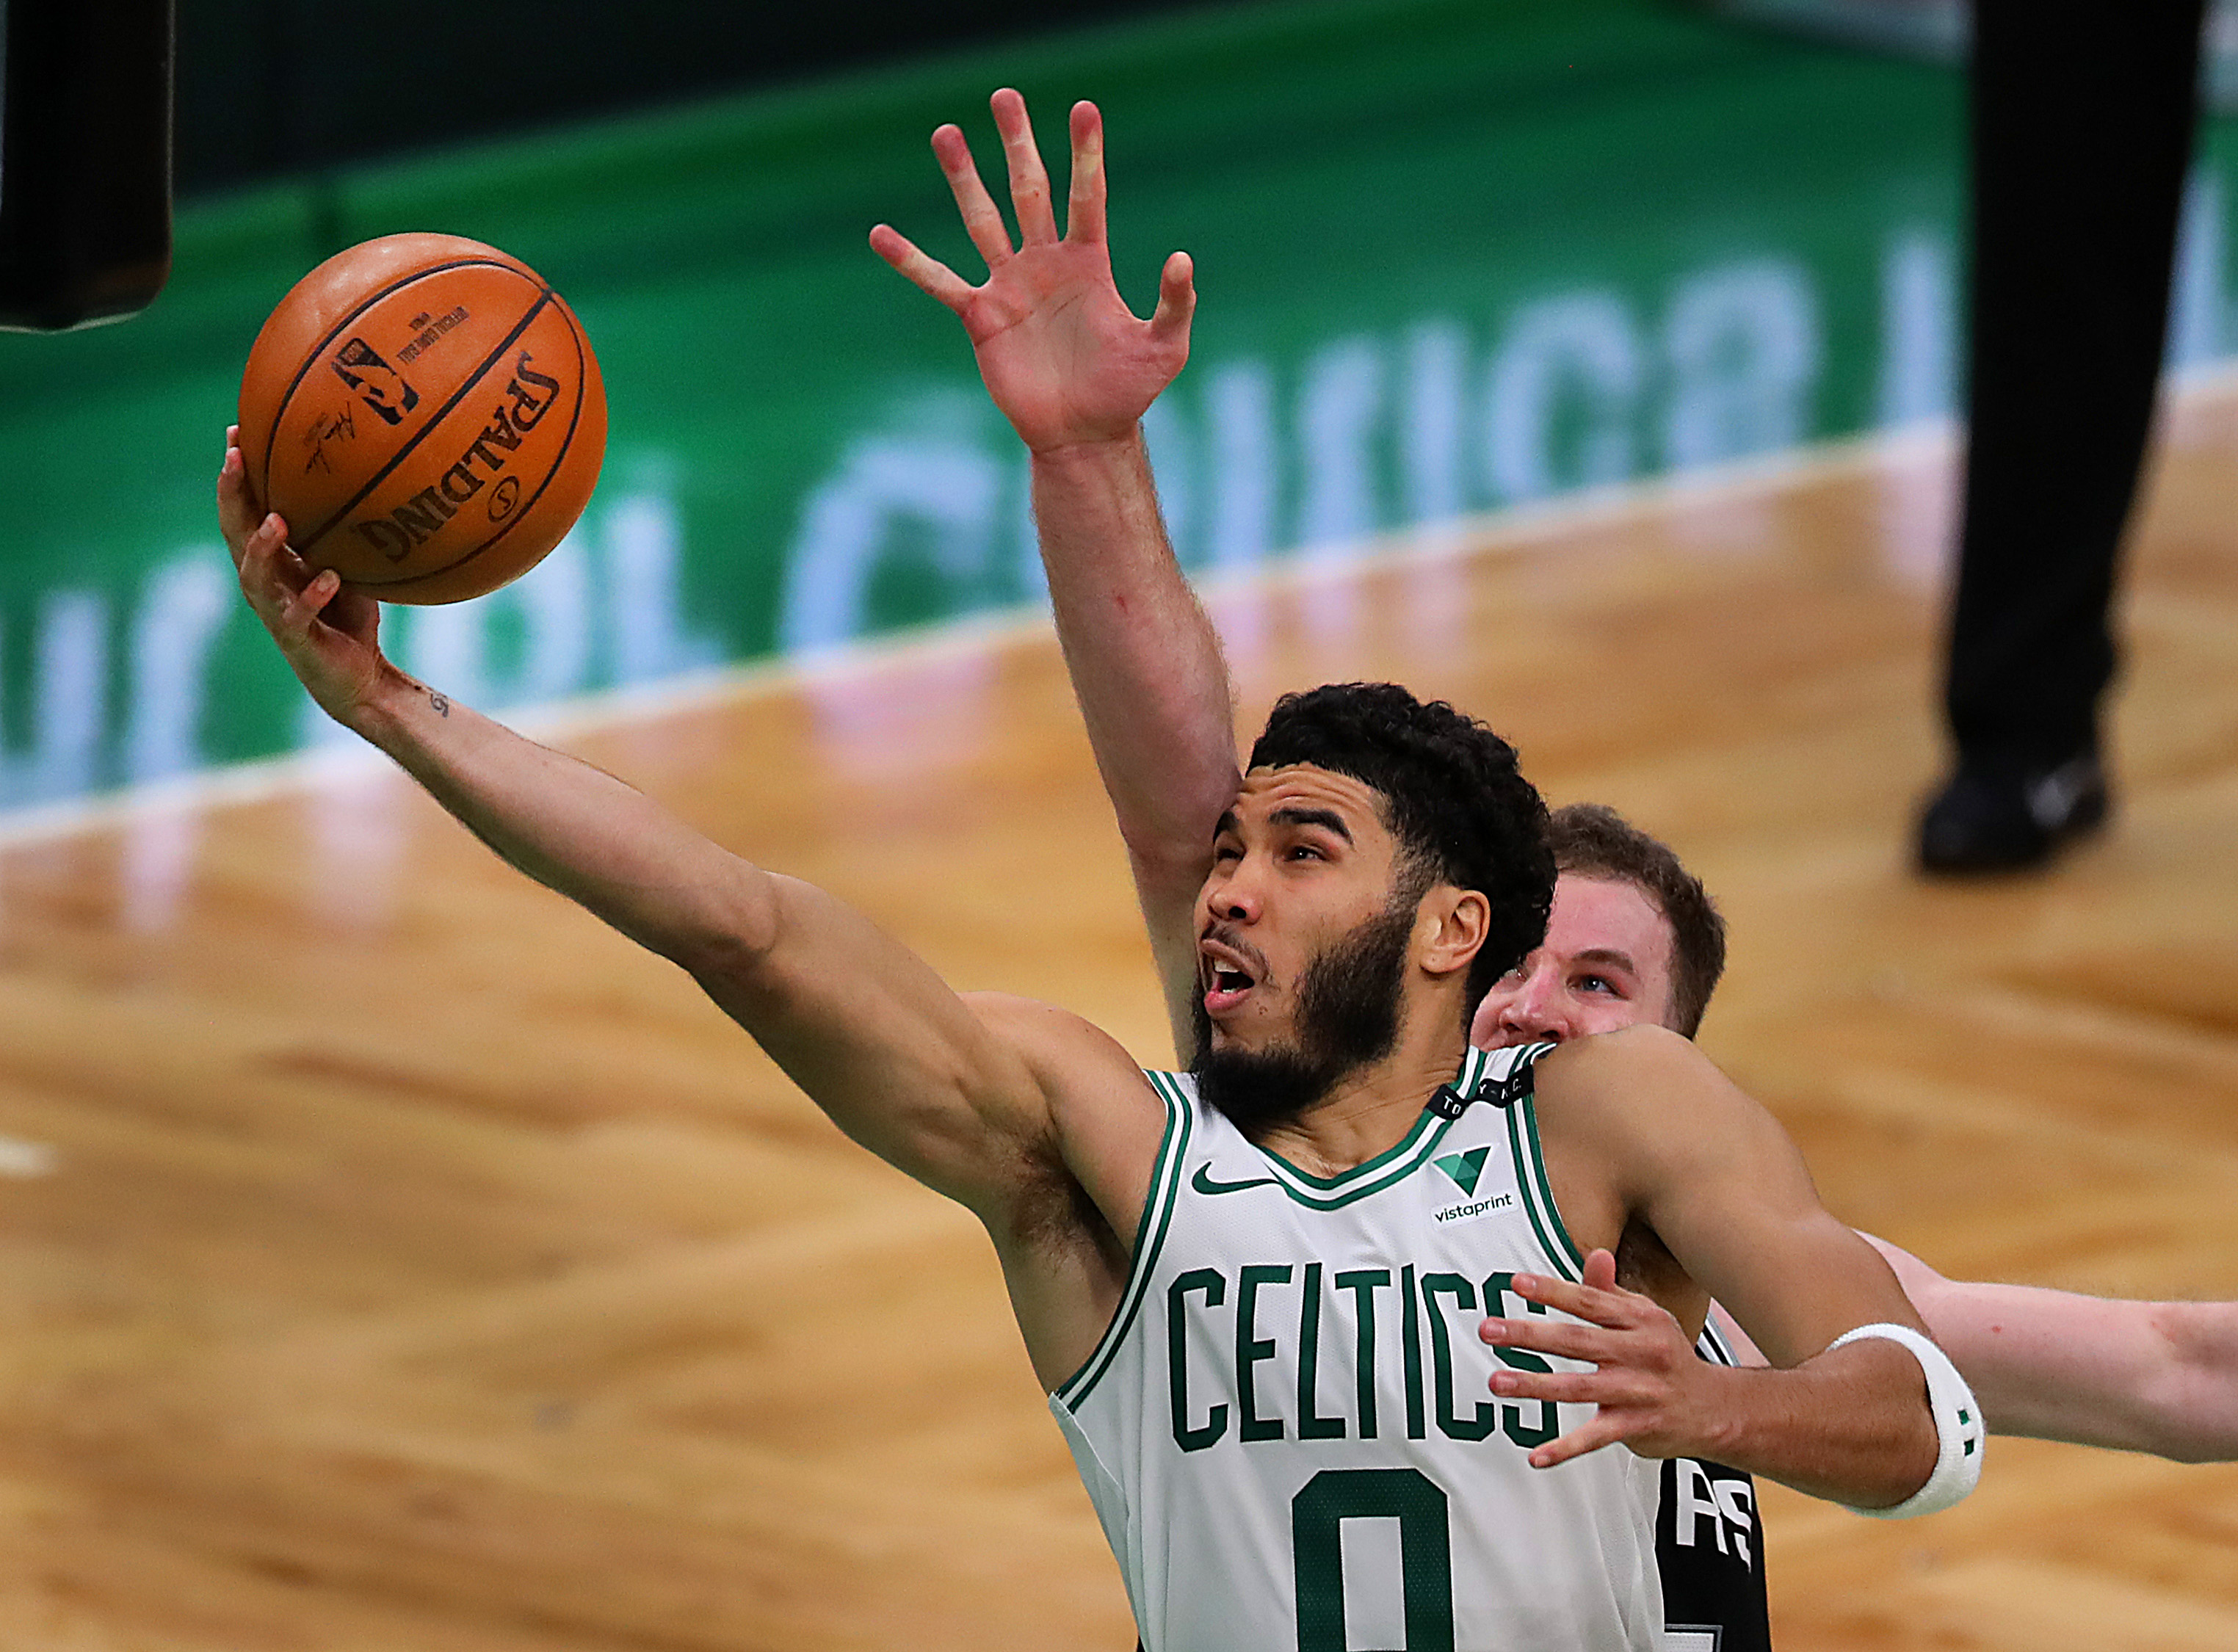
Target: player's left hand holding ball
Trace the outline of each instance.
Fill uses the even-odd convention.
[[[1654,1299],[1617,1286],[1613,1255],[1597,1249],[1587,1257],[1581,1285],[1542,1276],[1516,1276],[1516,1294],[1586,1323],[1541,1316],[1486,1318],[1479,1331],[1488,1344],[1592,1362],[1599,1369],[1590,1372],[1499,1371],[1490,1378],[1491,1391],[1501,1398],[1592,1404],[1597,1409],[1592,1419],[1529,1454],[1532,1466],[1545,1469],[1619,1441],[1648,1458],[1712,1454],[1717,1368],[1698,1358],[1678,1321]]]
[[[230,426],[217,487],[218,515],[243,594],[299,679],[327,713],[348,726],[370,698],[383,673],[394,671],[380,651],[377,636],[381,605],[368,596],[345,589],[338,574],[329,568],[314,574],[287,544],[288,525],[277,514],[264,512],[249,492],[236,429]]]

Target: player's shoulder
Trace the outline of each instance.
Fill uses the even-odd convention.
[[[1705,1124],[1731,1111],[1761,1111],[1690,1040],[1664,1027],[1644,1024],[1569,1041],[1539,1059],[1534,1070],[1534,1090],[1541,1114],[1583,1127],[1599,1125],[1628,1133],[1644,1126],[1664,1136],[1676,1117],[1691,1117]]]
[[[1118,1235],[1130,1233],[1149,1193],[1153,1171],[1169,1125],[1169,1106],[1148,1074],[1114,1036],[1073,1012],[1038,1001],[1002,994],[966,994],[968,1008],[1024,1063],[1044,1099],[1058,1154],[1069,1177],[1086,1192]]]
[[[1540,1082],[1585,1087],[1642,1075],[1716,1069],[1689,1039],[1659,1024],[1644,1023],[1569,1040],[1539,1058],[1535,1069]]]
[[[1088,1107],[1101,1114],[1114,1109],[1139,1113],[1146,1120],[1162,1120],[1164,1106],[1141,1066],[1117,1039],[1077,1013],[1044,1001],[1007,994],[982,992],[963,995],[964,1001],[987,1030],[1022,1058],[1061,1116],[1069,1110]]]
[[[1762,1152],[1794,1152],[1780,1123],[1685,1037],[1660,1027],[1639,1026],[1567,1042],[1539,1061],[1536,1091],[1540,1130],[1561,1152],[1580,1152],[1636,1192],[1725,1171]]]

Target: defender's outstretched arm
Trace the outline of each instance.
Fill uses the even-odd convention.
[[[1058,237],[1047,176],[1020,94],[1005,89],[991,102],[1006,154],[1020,239],[1015,246],[957,127],[940,127],[931,143],[989,276],[976,287],[884,224],[871,232],[873,249],[963,320],[990,393],[1031,451],[1033,502],[1061,644],[1132,867],[1179,1050],[1187,1057],[1198,969],[1192,907],[1209,869],[1213,829],[1238,789],[1231,691],[1218,639],[1177,564],[1160,514],[1139,421],[1186,361],[1195,299],[1190,261],[1180,252],[1166,261],[1156,310],[1147,321],[1134,315],[1115,288],[1108,251],[1102,122],[1093,103],[1076,103],[1070,116],[1072,158],[1068,228]]]
[[[1950,1280],[1902,1248],[1867,1234],[1890,1265],[1927,1325],[1976,1390],[1991,1431],[2154,1454],[2188,1463],[2238,1459],[2238,1304],[2111,1299],[2031,1286]]]
[[[1870,1233],[1863,1235],[1888,1261],[1921,1317],[1980,1398],[1987,1426],[1995,1434],[2142,1452],[2192,1463],[2238,1460],[2238,1304],[2104,1298],[2040,1287],[1948,1279],[1905,1250]],[[1765,1357],[1729,1314],[1713,1304],[1711,1314],[1744,1365],[1763,1365]]]

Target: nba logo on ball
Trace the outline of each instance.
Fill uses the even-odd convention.
[[[385,601],[426,604],[460,600],[494,589],[533,567],[573,525],[594,488],[606,439],[603,382],[581,327],[561,297],[525,265],[494,248],[455,237],[406,234],[368,242],[332,258],[299,282],[268,319],[252,351],[241,395],[241,444],[252,490],[288,523],[290,544],[313,568],[334,567],[351,586]]]
[[[519,499],[519,476],[500,476],[518,461],[533,466],[540,452],[533,437],[546,417],[566,399],[566,387],[559,378],[539,371],[530,350],[519,350],[502,397],[491,404],[488,426],[469,439],[464,450],[434,484],[381,516],[359,513],[348,525],[366,545],[394,564],[401,564],[414,550],[435,539],[462,507],[493,479],[500,484],[487,519],[493,523],[510,521]],[[455,545],[473,537],[472,525],[462,534],[452,536]]]
[[[345,384],[360,393],[360,399],[380,417],[393,426],[419,404],[419,395],[361,337],[349,339],[334,358],[334,370]]]

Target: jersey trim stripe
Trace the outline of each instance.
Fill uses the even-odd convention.
[[[1493,1064],[1491,1053],[1471,1046],[1467,1052],[1461,1069],[1454,1086],[1456,1092],[1463,1097],[1473,1097],[1477,1087],[1483,1082],[1487,1068]]]
[[[1713,1318],[1705,1318],[1702,1333],[1697,1342],[1710,1362],[1731,1367],[1738,1367],[1740,1363],[1729,1342],[1723,1335]]]
[[[1279,1180],[1277,1184],[1294,1202],[1318,1211],[1333,1211],[1392,1186],[1429,1163],[1453,1122],[1426,1107],[1401,1140],[1376,1157],[1332,1177],[1318,1177],[1296,1167],[1270,1150],[1258,1149]],[[1471,1094],[1488,1061],[1486,1054],[1473,1047],[1467,1051],[1453,1087],[1463,1095]]]
[[[1427,1110],[1411,1128],[1408,1139],[1392,1151],[1407,1153],[1404,1161],[1390,1165],[1388,1153],[1370,1164],[1383,1165],[1387,1172],[1370,1182],[1329,1193],[1297,1186],[1288,1180],[1278,1180],[1277,1185],[1294,1203],[1321,1212],[1334,1211],[1384,1190],[1401,1181],[1429,1162],[1453,1123]],[[1269,1153],[1265,1155],[1280,1171],[1291,1168]],[[1292,1171],[1293,1174],[1303,1176],[1306,1173]]]
[[[1381,1175],[1375,1187],[1385,1186],[1424,1162],[1417,1150],[1435,1144],[1424,1142],[1425,1133],[1442,1134],[1440,1117],[1426,1107],[1398,1144],[1375,1157],[1331,1177],[1321,1177],[1301,1169],[1267,1148],[1259,1149],[1294,1198],[1325,1209],[1336,1206],[1323,1201],[1335,1199],[1339,1204],[1373,1190],[1361,1184]],[[1384,1172],[1396,1168],[1397,1175],[1383,1176]],[[1399,1161],[1411,1158],[1411,1161],[1400,1166]]]
[[[1582,1279],[1583,1259],[1564,1226],[1555,1206],[1541,1160],[1533,1095],[1526,1095],[1508,1109],[1508,1128],[1526,1211],[1542,1246],[1558,1270],[1574,1282]]]
[[[1182,1168],[1191,1129],[1192,1113],[1189,1100],[1172,1074],[1150,1071],[1146,1074],[1167,1107],[1168,1120],[1146,1204],[1136,1232],[1132,1264],[1121,1304],[1100,1343],[1082,1368],[1054,1391],[1054,1397],[1068,1408],[1077,1410],[1109,1368],[1139,1311],[1160,1251],[1169,1229],[1180,1186]]]

